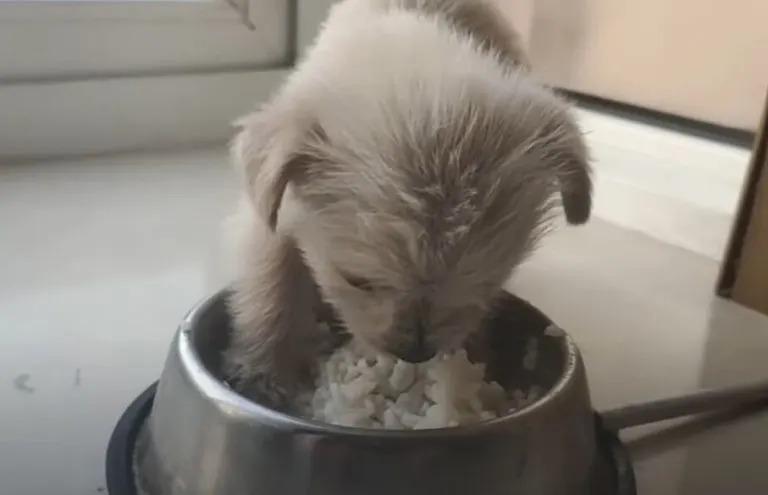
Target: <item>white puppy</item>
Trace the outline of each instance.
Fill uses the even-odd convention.
[[[318,308],[328,302],[355,340],[413,362],[428,360],[436,351],[458,347],[478,328],[514,268],[528,255],[548,226],[555,208],[561,203],[570,223],[581,223],[589,219],[591,186],[585,145],[565,103],[527,74],[527,63],[516,36],[488,1],[482,0],[342,0],[333,9],[313,47],[277,95],[258,112],[244,118],[232,152],[242,171],[248,198],[241,212],[241,266],[230,303],[236,325],[226,358],[228,375],[239,390],[251,395],[266,394],[272,401],[292,392],[306,375],[319,341],[315,321]]]

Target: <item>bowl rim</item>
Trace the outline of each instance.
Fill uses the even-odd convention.
[[[141,429],[145,427],[150,415],[158,384],[156,381],[136,397],[120,416],[110,436],[105,455],[105,468],[106,488],[111,495],[138,495],[139,491],[135,485],[136,476],[134,459],[137,439]],[[635,473],[630,457],[625,446],[616,432],[604,429],[599,413],[593,413],[595,418],[595,430],[599,453],[609,462],[616,480],[616,486],[613,495],[637,495]]]
[[[265,406],[240,395],[215,376],[203,363],[194,345],[194,332],[203,315],[229,293],[226,288],[204,299],[192,308],[179,326],[175,345],[183,370],[188,376],[189,381],[199,394],[208,398],[216,407],[226,411],[226,415],[239,417],[246,421],[256,421],[281,429],[351,438],[387,440],[406,440],[465,437],[494,433],[553,406],[560,395],[576,377],[583,364],[577,346],[571,337],[564,330],[560,342],[564,363],[563,372],[555,384],[534,402],[500,417],[459,426],[417,430],[392,430],[352,427],[330,424],[312,419],[295,416]]]

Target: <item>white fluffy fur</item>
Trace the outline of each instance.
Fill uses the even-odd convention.
[[[316,313],[330,304],[346,328],[362,343],[418,362],[437,351],[459,347],[481,324],[505,279],[530,251],[547,227],[559,192],[569,222],[582,223],[589,216],[591,187],[584,144],[565,104],[528,74],[526,61],[513,31],[500,23],[492,6],[484,0],[343,0],[334,7],[313,48],[272,101],[238,123],[243,127],[232,149],[249,197],[240,216],[242,264],[230,303],[236,320],[232,345],[227,355],[228,372],[238,388],[251,395],[266,391],[271,400],[291,391],[305,376],[321,338],[315,329]]]

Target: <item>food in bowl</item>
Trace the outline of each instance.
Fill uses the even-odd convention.
[[[373,356],[363,353],[355,345],[347,345],[338,349],[318,365],[315,390],[300,399],[298,408],[305,417],[339,426],[401,430],[447,428],[498,418],[535,401],[542,391],[536,386],[526,391],[515,390],[510,393],[496,382],[486,380],[486,366],[481,363],[472,363],[464,350],[439,355],[425,363],[413,364],[382,354]],[[532,339],[527,347],[525,357],[529,366],[535,366],[537,343]]]

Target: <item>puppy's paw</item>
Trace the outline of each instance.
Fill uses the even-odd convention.
[[[240,394],[259,404],[279,410],[286,411],[291,409],[295,392],[290,384],[284,382],[274,375],[268,374],[258,374],[245,378],[241,378],[231,385]]]
[[[226,366],[224,372],[227,383],[239,394],[257,403],[286,412],[290,411],[301,393],[310,387],[312,382],[312,371],[308,360],[300,359],[296,356],[283,356],[281,360],[274,357],[267,359],[253,359],[253,356],[245,355],[232,348],[225,359]]]
[[[326,357],[333,353],[336,349],[340,348],[351,340],[351,335],[341,326],[335,323],[319,322],[317,335],[314,337],[313,346],[313,350],[314,358],[322,357]]]

